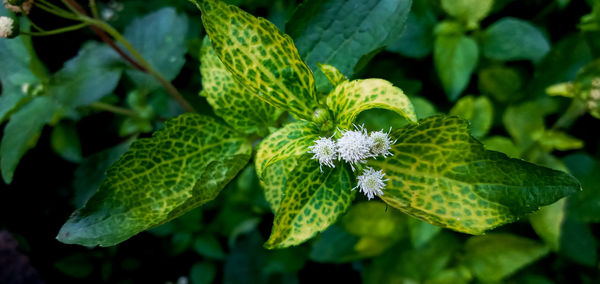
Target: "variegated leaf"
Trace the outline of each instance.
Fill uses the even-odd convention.
[[[257,174],[261,179],[264,172],[269,166],[278,161],[291,157],[303,155],[308,155],[309,148],[319,136],[319,132],[317,126],[309,122],[293,122],[266,137],[260,144],[255,159],[255,163]],[[318,165],[317,161],[314,162]]]
[[[285,193],[276,213],[270,238],[265,244],[267,249],[282,248],[297,245],[309,239],[319,232],[323,231],[337,220],[350,206],[356,191],[352,190],[351,175],[346,167],[327,168],[322,173],[317,163],[308,159],[298,160],[297,165],[291,172],[285,186]]]
[[[255,17],[236,7],[217,0],[205,0],[199,1],[193,0],[201,10],[204,26],[216,53],[237,80],[268,103],[289,111],[301,118],[310,119],[318,106],[314,79],[311,71],[302,60],[291,38],[283,33],[275,26],[265,19]]]
[[[335,67],[330,65],[317,63],[317,65],[319,68],[323,73],[331,84],[335,87],[344,82],[348,81],[348,79]]]
[[[550,204],[581,189],[577,180],[569,174],[553,170],[515,159],[511,159],[499,152],[485,150],[482,144],[470,136],[467,121],[456,117],[435,116],[423,120],[418,124],[409,126],[391,133],[398,142],[390,149],[394,156],[383,160],[370,162],[371,166],[382,169],[390,180],[381,198],[390,205],[406,213],[436,225],[471,234],[481,234],[485,231],[516,220],[521,216],[536,210],[541,206]]]
[[[271,208],[274,213],[277,211],[282,200],[285,195],[285,187],[287,180],[291,177],[290,175],[298,163],[296,159],[292,157],[273,163],[269,168],[265,170],[263,177],[260,181],[264,191],[265,197]]]
[[[366,79],[364,80],[357,80],[341,83],[331,92],[327,99],[327,103],[333,114],[336,122],[339,127],[347,129],[351,127],[357,115],[363,111],[374,108],[379,108],[391,110],[413,122],[417,120],[414,108],[408,97],[398,88],[387,81],[380,79]]]
[[[272,125],[282,113],[281,109],[276,108],[262,100],[246,88],[245,88],[236,81],[217,56],[212,47],[208,37],[205,37],[203,43],[200,55],[200,70],[202,77],[202,84],[204,89],[200,94],[206,97],[208,102],[212,107],[217,115],[224,119],[227,123],[237,130],[247,134],[258,133],[262,135],[268,133],[268,127]]]

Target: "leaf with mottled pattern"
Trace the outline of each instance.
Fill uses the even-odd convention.
[[[243,133],[250,134],[257,132],[264,135],[268,132],[268,127],[274,123],[281,114],[281,110],[274,107],[262,100],[237,82],[221,61],[217,56],[212,47],[208,37],[205,37],[203,43],[200,54],[200,70],[202,77],[202,84],[204,89],[200,94],[206,97],[208,102],[212,107],[217,115],[225,120],[230,126]]]
[[[300,161],[291,173],[285,185],[285,194],[276,213],[270,238],[265,244],[267,249],[282,248],[297,245],[307,240],[328,227],[336,221],[338,217],[348,209],[356,192],[352,190],[351,175],[346,167],[328,168],[322,172],[316,162],[306,159]]]
[[[164,128],[154,133],[153,137],[141,139],[133,143],[127,153],[107,171],[106,178],[95,195],[90,199],[84,207],[76,211],[60,230],[57,238],[62,242],[70,244],[74,243],[89,246],[108,246],[117,244],[144,230],[166,222],[215,198],[224,186],[243,168],[250,158],[251,146],[248,140],[212,118],[196,114],[185,114],[166,122]]]
[[[318,68],[320,69],[328,80],[333,86],[333,87],[337,87],[340,84],[347,81],[348,80],[336,67],[326,64],[317,63]]]
[[[330,94],[327,99],[327,104],[333,113],[336,122],[338,126],[345,129],[349,129],[352,125],[357,115],[363,111],[374,108],[379,108],[391,110],[397,113],[412,122],[416,122],[417,120],[414,108],[408,97],[398,88],[393,86],[390,82],[380,79],[367,79],[363,80],[355,80],[343,83],[337,86]]]
[[[262,18],[257,18],[236,7],[217,0],[209,0],[199,1],[193,0],[201,10],[204,26],[216,53],[232,74],[235,79],[256,94],[273,105],[289,111],[301,118],[308,119],[312,117],[314,110],[318,108],[314,79],[311,71],[302,60],[291,38],[283,33],[270,22]]]
[[[281,201],[285,195],[285,186],[289,178],[291,173],[298,163],[295,158],[289,158],[273,163],[270,167],[266,169],[260,182],[264,192],[266,199],[274,213],[278,210]]]
[[[408,126],[391,134],[398,142],[390,149],[394,156],[385,160],[370,162],[372,166],[383,169],[390,180],[381,198],[390,205],[414,216],[436,225],[471,234],[481,234],[485,231],[516,220],[525,214],[535,211],[541,206],[550,204],[565,196],[580,190],[579,182],[573,177],[566,173],[542,167],[516,159],[511,159],[502,153],[485,150],[483,145],[469,135],[468,122],[457,117],[435,116],[422,120],[419,124]]]
[[[308,154],[309,148],[319,136],[319,131],[315,124],[307,122],[293,122],[266,137],[259,145],[255,160],[257,174],[261,179],[264,171],[272,164],[278,161],[288,158]],[[318,165],[318,162],[314,162]]]

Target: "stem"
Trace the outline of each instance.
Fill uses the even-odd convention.
[[[20,6],[22,13],[21,13],[26,20],[36,29],[41,32],[44,32],[44,29],[43,29],[37,25],[30,19],[25,11],[23,3]]]
[[[559,117],[559,118],[554,124],[551,129],[566,128],[570,127],[575,121],[578,118],[586,112],[586,107],[584,102],[578,99],[573,99],[571,103],[565,113]]]
[[[46,36],[58,34],[76,30],[83,28],[89,25],[88,23],[81,23],[79,24],[65,27],[53,30],[40,32],[30,32],[22,31],[19,33],[32,36]]]
[[[194,112],[194,110],[188,102],[183,97],[175,87],[151,66],[133,46],[116,30],[111,26],[102,20],[90,18],[81,6],[72,0],[62,0],[69,8],[79,13],[80,20],[91,25],[93,30],[106,42],[124,58],[140,70],[149,74],[161,83],[166,91],[188,112]],[[135,61],[133,60],[117,46],[114,43],[106,34],[107,33],[124,46],[135,59]]]
[[[96,2],[95,0],[90,0],[89,3],[90,9],[92,13],[92,16],[97,19],[100,19],[97,7]]]
[[[89,105],[92,108],[105,111],[111,112],[117,114],[139,118],[139,114],[136,112],[129,109],[124,108],[105,103],[101,102],[94,102]]]
[[[80,21],[80,18],[73,14],[59,8],[57,9],[50,7],[52,6],[47,6],[47,4],[43,4],[44,1],[43,1],[39,3],[34,1],[34,5],[39,8],[47,12],[63,18],[79,21]]]

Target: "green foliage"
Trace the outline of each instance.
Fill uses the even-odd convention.
[[[474,28],[478,27],[478,23],[490,13],[494,0],[442,0],[441,3],[442,7],[446,13],[464,22],[468,28]]]
[[[302,57],[315,74],[316,83],[319,90],[328,90],[328,82],[317,67],[318,62],[334,66],[347,77],[354,75],[356,65],[363,56],[372,55],[399,38],[404,29],[411,6],[411,0],[395,0],[391,1],[371,0],[366,1],[362,0],[329,0],[325,1],[309,0],[298,7],[286,26],[286,31],[293,39]]]
[[[435,66],[448,99],[452,101],[456,100],[466,87],[477,64],[479,56],[479,50],[475,41],[470,37],[459,34],[441,34],[436,37],[434,45],[434,56]]]
[[[550,45],[543,35],[536,27],[525,21],[509,17],[501,19],[490,26],[485,30],[483,38],[483,55],[491,59],[508,61],[513,60],[527,60],[538,61],[546,55],[550,49]]]

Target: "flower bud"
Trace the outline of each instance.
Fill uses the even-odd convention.
[[[19,35],[19,25],[18,21],[12,18],[4,16],[0,16],[0,38],[13,38]]]

